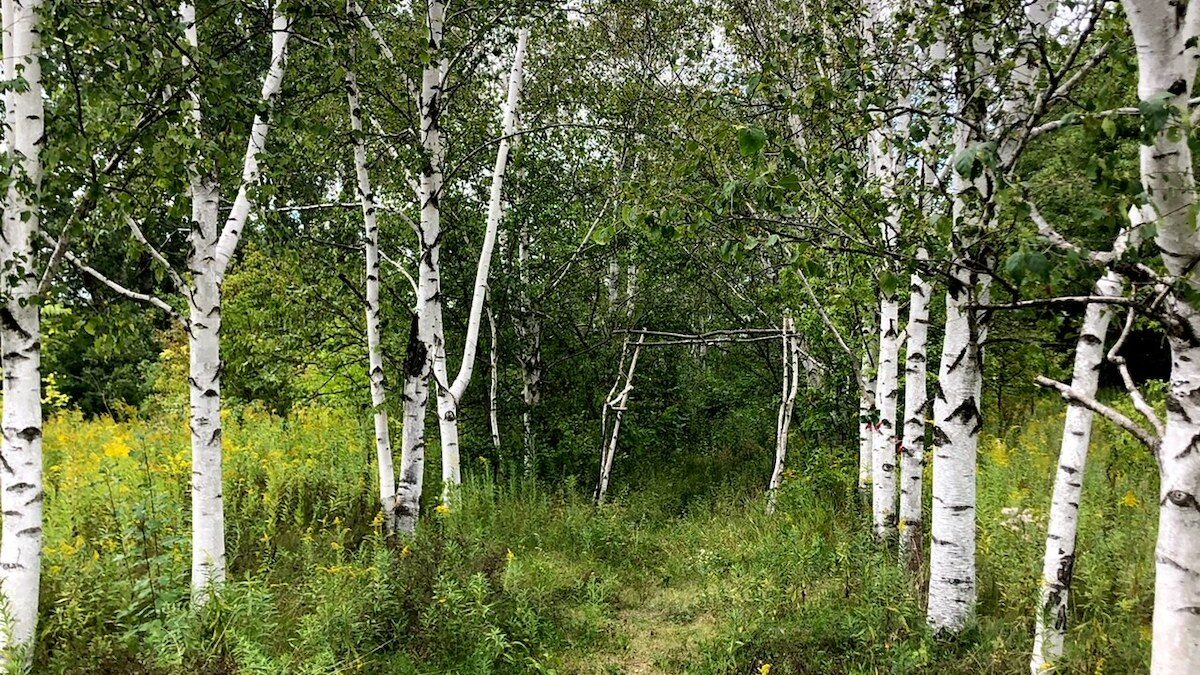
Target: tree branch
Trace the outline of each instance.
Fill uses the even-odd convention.
[[[1160,443],[1160,438],[1138,425],[1129,418],[1118,411],[1090,397],[1084,395],[1065,383],[1059,382],[1043,376],[1038,376],[1035,381],[1040,386],[1057,390],[1065,400],[1076,403],[1104,417],[1114,424],[1127,431],[1150,449],[1157,459]]]

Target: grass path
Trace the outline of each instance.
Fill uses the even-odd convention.
[[[682,586],[648,586],[631,591],[611,624],[616,648],[593,655],[592,662],[580,672],[608,675],[662,675],[679,672],[689,653],[693,653],[702,641],[715,633],[716,618],[702,608],[701,600],[705,587],[694,583]]]

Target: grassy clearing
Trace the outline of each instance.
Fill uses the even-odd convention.
[[[846,452],[807,443],[795,451],[777,515],[763,513],[761,494],[749,490],[765,460],[737,457],[704,492],[687,483],[695,467],[626,473],[617,502],[596,510],[574,484],[551,486],[493,480],[485,467],[475,466],[460,509],[430,517],[414,541],[389,543],[378,534],[368,429],[352,417],[330,410],[304,410],[285,420],[251,409],[228,419],[228,511],[232,583],[200,612],[187,606],[186,428],[179,420],[87,421],[70,414],[47,425],[49,481],[44,609],[37,672],[182,673],[761,673],[1021,673],[1026,669],[1044,523],[1061,420],[1061,404],[1046,401],[1020,427],[984,438],[980,459],[980,609],[978,626],[955,641],[936,641],[925,631],[919,593],[888,552],[871,542]],[[1101,427],[1088,473],[1069,659],[1070,672],[1136,672],[1147,667],[1156,484],[1152,459],[1113,430]],[[1005,508],[1029,514],[1030,524],[1005,515]]]

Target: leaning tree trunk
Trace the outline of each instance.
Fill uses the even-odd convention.
[[[1200,671],[1200,535],[1200,453],[1195,450],[1200,441],[1200,343],[1200,309],[1192,299],[1200,285],[1194,263],[1200,255],[1195,216],[1196,190],[1188,132],[1171,121],[1140,149],[1141,182],[1150,197],[1158,247],[1166,270],[1188,291],[1168,304],[1177,325],[1168,334],[1171,351],[1171,374],[1167,405],[1167,419],[1158,457],[1161,472],[1151,670],[1157,675]],[[1190,91],[1197,69],[1197,38],[1200,33],[1200,2],[1167,3],[1156,0],[1124,0],[1123,4],[1133,33],[1138,60],[1138,95],[1143,104],[1152,108],[1165,102],[1187,121]]]
[[[925,426],[928,402],[927,385],[927,346],[929,322],[929,306],[932,290],[931,285],[914,272],[910,280],[910,300],[907,326],[905,366],[905,393],[900,464],[899,548],[901,562],[910,570],[918,570],[923,561],[923,489]]]
[[[437,403],[441,441],[443,476],[443,499],[448,501],[461,482],[460,453],[458,426],[458,406],[472,377],[476,358],[491,261],[500,222],[503,216],[503,185],[511,146],[516,133],[518,108],[523,82],[524,59],[529,33],[528,29],[521,29],[519,33],[508,83],[499,143],[492,178],[485,235],[479,259],[460,369],[453,382],[449,382],[444,331],[440,318],[436,323],[437,329],[433,367],[435,376],[439,380]],[[440,301],[437,314],[441,317]]]
[[[1031,672],[1036,675],[1053,670],[1062,654],[1068,619],[1068,602],[1075,561],[1075,547],[1086,460],[1089,447],[1093,416],[1091,409],[1072,401],[1067,410],[1060,450],[1059,464],[1054,483],[1045,549],[1039,611],[1037,615]],[[1104,357],[1104,341],[1113,313],[1113,305],[1094,303],[1087,306],[1075,357],[1071,386],[1075,391],[1090,398],[1095,396],[1099,385],[1100,368]],[[1110,271],[1096,284],[1095,292],[1097,296],[1118,297],[1123,289],[1123,281],[1120,275]]]
[[[363,127],[359,88],[354,69],[349,69],[346,74],[347,97],[354,145],[354,164],[357,181],[357,189],[364,220],[365,290],[366,337],[368,357],[368,374],[374,426],[380,503],[387,533],[393,533],[396,528],[396,484],[388,414],[386,407],[386,384],[381,343],[380,260],[376,197],[372,189],[367,167],[366,145]],[[352,2],[351,13],[355,14],[356,10]]]
[[[785,469],[790,425],[800,381],[801,356],[799,352],[798,337],[795,332],[795,322],[790,314],[785,314],[783,321],[782,331],[783,355],[783,382],[780,407],[777,422],[776,447],[775,461],[768,487],[767,513],[772,513],[775,509],[777,491],[781,487]]]
[[[4,73],[6,79],[22,78],[26,86],[5,93],[6,143],[12,161],[3,219],[2,261],[5,273],[0,285],[4,295],[0,318],[0,343],[3,353],[3,441],[0,450],[0,503],[4,513],[0,543],[0,596],[5,608],[0,614],[0,666],[21,671],[31,656],[37,620],[43,537],[42,421],[40,379],[40,304],[37,300],[38,281],[33,266],[33,246],[40,224],[41,149],[44,143],[44,113],[39,32],[40,0],[4,0],[2,9]]]

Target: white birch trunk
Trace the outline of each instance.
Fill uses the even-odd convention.
[[[430,0],[427,4],[427,24],[429,39],[426,64],[423,70],[419,105],[421,114],[422,171],[418,184],[420,208],[419,236],[420,252],[417,300],[417,339],[422,345],[417,350],[410,340],[406,377],[414,377],[416,372],[425,373],[426,382],[419,384],[406,382],[404,454],[401,491],[410,508],[421,495],[410,493],[419,483],[405,482],[405,476],[413,477],[411,464],[419,454],[423,459],[424,439],[424,410],[428,397],[419,395],[428,387],[429,366],[417,366],[416,357],[430,358],[433,372],[437,373],[436,361],[444,351],[442,340],[442,311],[440,273],[440,200],[442,193],[445,153],[441,133],[441,119],[443,104],[443,80],[447,66],[443,49],[445,4],[439,0]],[[411,519],[415,528],[415,511],[409,515],[402,514],[401,519]],[[448,460],[443,455],[443,477]],[[420,405],[420,423],[416,418]],[[447,432],[443,428],[443,445]],[[445,379],[444,362],[441,377]]]
[[[358,194],[364,221],[365,289],[366,337],[368,357],[368,374],[374,426],[380,503],[387,533],[393,533],[396,528],[396,483],[388,413],[386,409],[386,383],[381,342],[380,268],[379,233],[376,198],[369,177],[359,89],[355,72],[351,68],[346,75],[348,105],[354,145],[353,152]],[[351,15],[357,14],[355,3],[350,2]]]
[[[492,180],[484,241],[481,249],[460,368],[453,382],[449,382],[444,331],[441,320],[437,321],[438,337],[435,342],[434,373],[439,382],[437,402],[441,440],[442,459],[443,499],[449,502],[453,493],[461,483],[460,452],[458,436],[458,405],[473,375],[492,255],[500,222],[503,215],[503,184],[512,140],[516,132],[518,107],[523,83],[523,65],[529,33],[529,29],[521,29],[519,35],[507,89],[507,94]],[[437,315],[441,316],[440,299]]]
[[[498,334],[494,311],[489,303],[487,310],[487,314],[489,329],[489,425],[494,449],[499,453],[501,449],[501,441],[499,421],[499,405],[498,401],[499,387],[499,358],[497,342]]]
[[[1061,658],[1067,629],[1069,596],[1075,562],[1075,547],[1086,460],[1090,442],[1093,414],[1091,410],[1076,402],[1070,402],[1067,410],[1052,496],[1045,550],[1039,607],[1037,614],[1031,671],[1035,675],[1054,670],[1057,661]],[[1089,398],[1094,397],[1098,389],[1106,334],[1113,315],[1114,305],[1092,303],[1087,306],[1077,347],[1071,383],[1072,389]],[[1095,284],[1095,295],[1117,298],[1123,290],[1123,279],[1116,272],[1109,272]]]
[[[785,469],[791,418],[793,414],[795,399],[800,383],[801,356],[798,344],[798,337],[795,332],[795,322],[789,313],[784,316],[782,329],[783,381],[780,406],[777,423],[775,462],[768,487],[767,513],[774,513],[777,491],[781,486]]]
[[[222,367],[220,353],[221,287],[252,207],[250,193],[259,178],[259,156],[265,147],[270,125],[270,108],[281,89],[291,25],[277,3],[272,5],[271,58],[261,87],[261,102],[268,112],[255,114],[244,158],[240,187],[223,226],[219,224],[220,183],[215,175],[199,172],[193,162],[189,166],[192,212],[191,251],[188,262],[193,284],[186,290],[188,306],[190,423],[192,454],[192,600],[203,603],[209,591],[226,580],[224,527],[220,382]],[[187,66],[200,50],[194,5],[183,3],[179,10],[187,41],[193,53],[183,58]],[[192,103],[191,119],[196,135],[201,135],[202,103],[197,84],[193,81],[188,93]]]
[[[910,570],[918,569],[923,561],[924,524],[923,519],[923,489],[925,425],[928,404],[927,381],[927,349],[929,318],[929,307],[932,291],[930,284],[914,273],[910,279],[910,300],[907,326],[905,366],[905,393],[900,464],[899,548],[901,562]],[[922,260],[925,256],[923,250],[918,255]]]
[[[869,490],[872,482],[874,437],[876,429],[874,420],[876,405],[875,399],[877,386],[875,375],[875,359],[870,338],[874,331],[874,315],[872,310],[871,324],[865,323],[862,327],[867,344],[864,348],[857,378],[859,389],[859,463],[858,486],[864,493]]]
[[[1151,672],[1157,675],[1200,671],[1200,535],[1200,503],[1195,496],[1200,493],[1200,402],[1200,345],[1195,337],[1200,327],[1200,311],[1186,299],[1176,298],[1169,305],[1180,326],[1169,334],[1172,357],[1166,425],[1158,455],[1161,474]],[[1187,130],[1165,129],[1155,136],[1153,144],[1141,146],[1140,161],[1143,185],[1150,196],[1158,247],[1166,270],[1194,292],[1200,285],[1193,265],[1200,253],[1195,218],[1196,189]],[[1164,95],[1186,120],[1191,87],[1196,75],[1198,53],[1195,42],[1200,32],[1200,2],[1168,3],[1151,0],[1123,0],[1138,56],[1138,96],[1143,102]]]
[[[930,626],[937,632],[955,633],[963,629],[973,617],[976,598],[975,551],[976,460],[978,436],[982,423],[978,400],[982,379],[978,321],[969,305],[979,298],[979,281],[973,272],[957,267],[946,296],[946,319],[937,390],[934,400],[933,491],[928,619]]]
[[[37,301],[38,278],[33,267],[33,247],[40,225],[41,148],[44,144],[44,113],[39,30],[41,6],[40,0],[3,0],[4,79],[22,78],[26,86],[5,93],[6,147],[13,162],[4,208],[2,251],[4,304],[0,311],[0,346],[3,352],[3,439],[0,455],[0,504],[4,512],[0,541],[0,666],[22,672],[32,654],[38,611],[43,533],[43,487],[42,424],[40,374],[40,305]]]
[[[620,429],[624,414],[627,409],[630,395],[632,391],[635,372],[645,335],[642,334],[634,345],[627,372],[624,368],[624,349],[618,382],[614,387],[615,396],[612,392],[605,404],[606,410],[613,411],[613,425],[610,436],[605,439],[605,446],[602,452],[601,467],[596,496],[597,504],[602,504],[605,499],[617,450]],[[602,420],[602,429],[606,426]],[[623,378],[624,385],[619,385]]]
[[[518,249],[518,271],[519,275],[521,315],[516,324],[518,344],[518,352],[522,373],[522,396],[524,405],[522,415],[524,462],[527,475],[536,475],[537,442],[533,423],[533,413],[540,400],[540,387],[542,375],[541,360],[541,324],[530,301],[529,292],[530,278],[531,238],[527,227],[523,222],[519,230]]]
[[[425,422],[429,393],[429,380],[431,369],[431,362],[428,356],[428,346],[432,337],[428,332],[429,324],[414,314],[411,319],[410,331],[404,363],[402,453],[395,502],[396,522],[397,530],[410,535],[415,532],[420,513],[420,502],[423,489],[425,446]],[[419,282],[419,294],[427,289]]]
[[[901,337],[899,321],[899,300],[895,293],[885,293],[880,306],[879,356],[876,383],[875,405],[878,412],[877,428],[873,437],[872,460],[872,503],[874,534],[883,541],[892,538],[897,524],[896,417],[899,392],[898,365]]]

